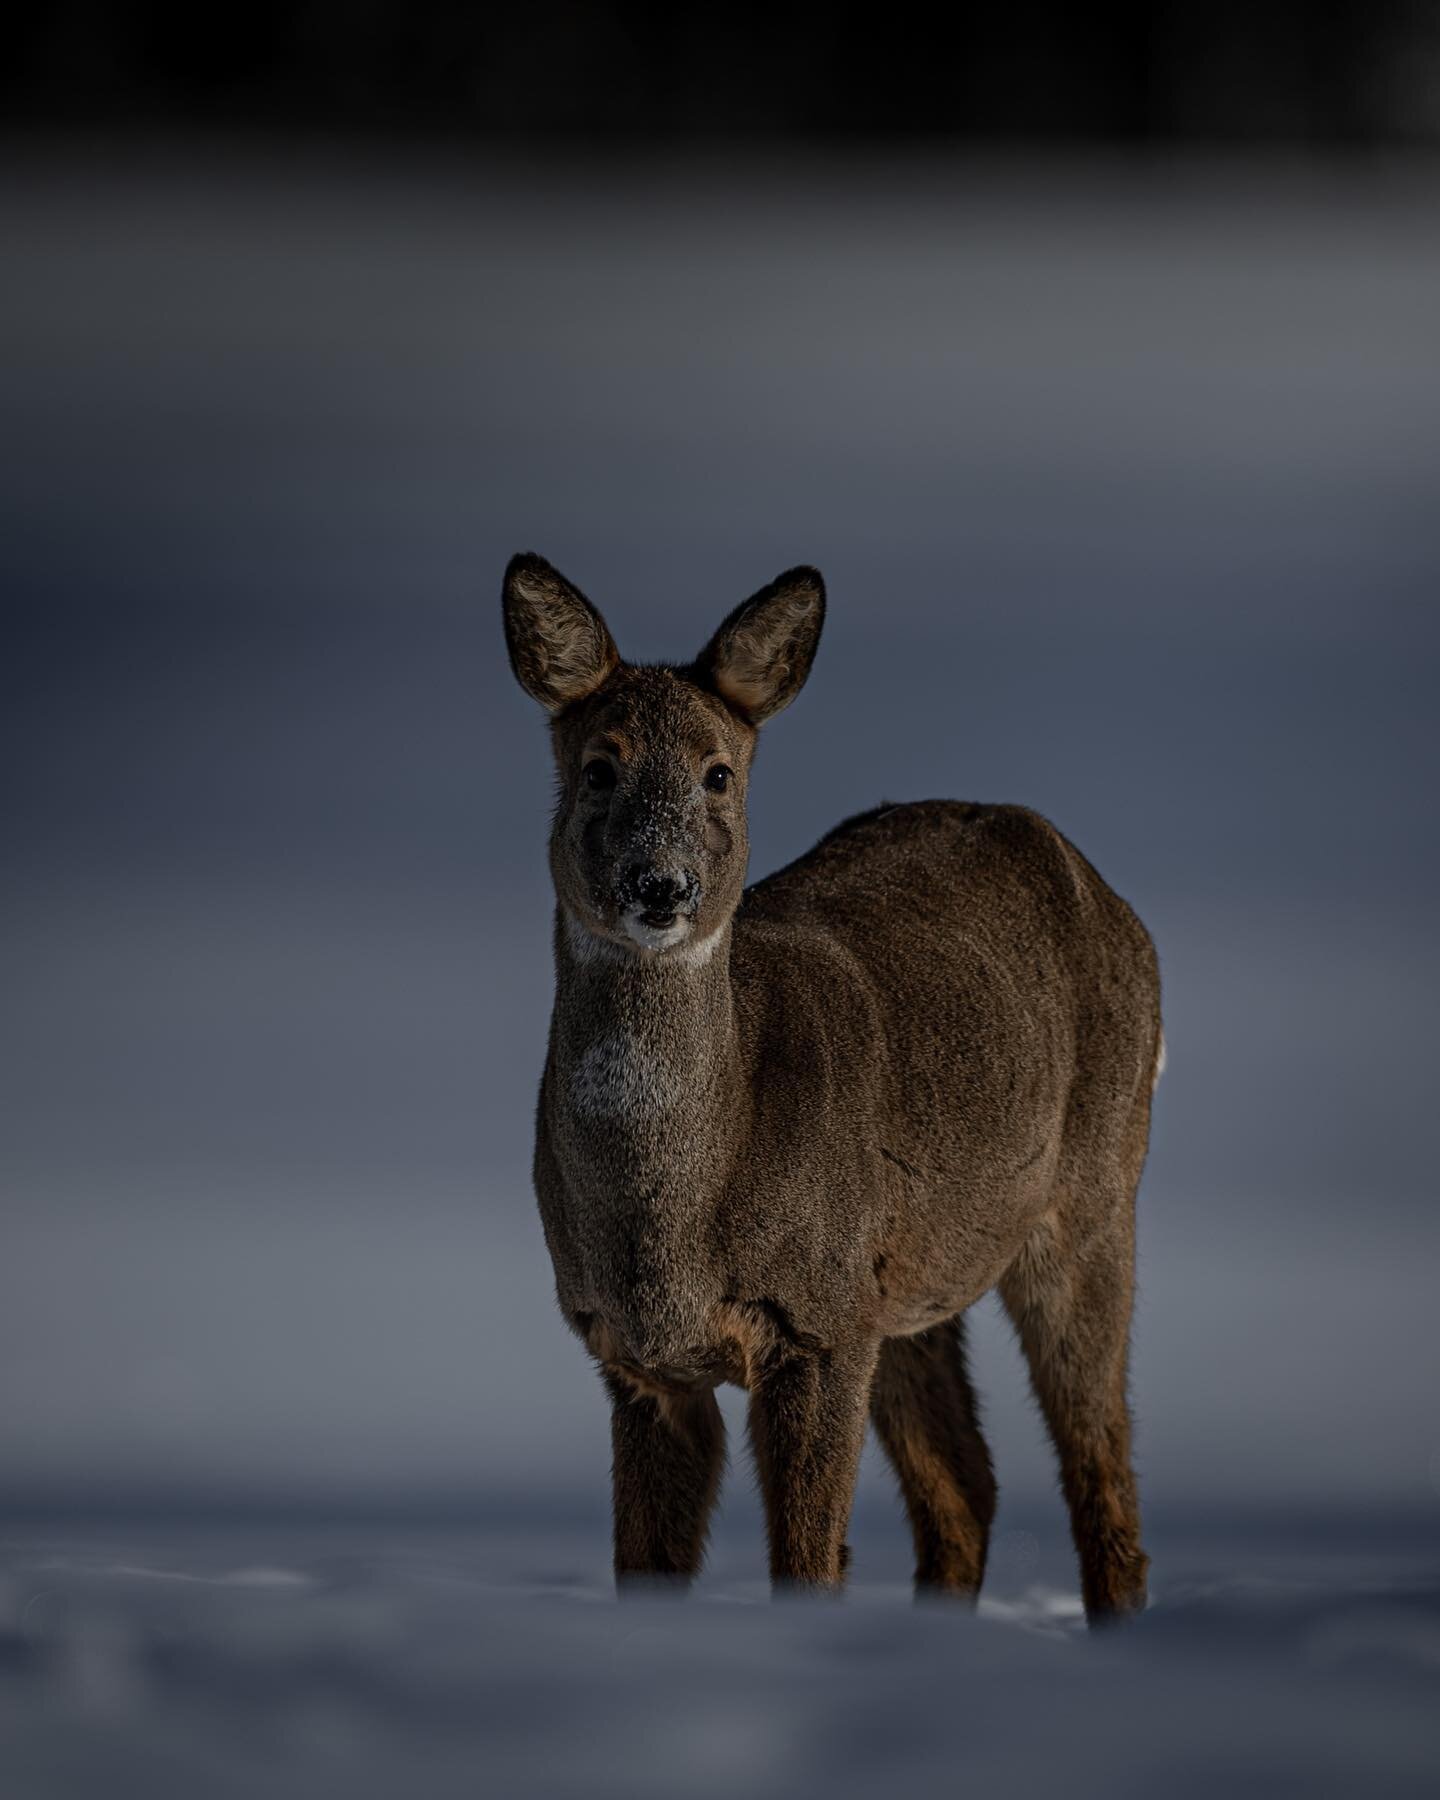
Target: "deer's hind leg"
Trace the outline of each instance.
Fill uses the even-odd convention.
[[[1066,1231],[1063,1210],[1038,1226],[1000,1283],[1000,1294],[1019,1334],[1034,1389],[1056,1449],[1079,1562],[1086,1615],[1092,1623],[1144,1608],[1148,1560],[1141,1547],[1138,1498],[1131,1456],[1131,1421],[1126,1392],[1129,1332],[1134,1292],[1133,1207],[1127,1200],[1103,1228],[1075,1243]]]
[[[660,1581],[685,1584],[698,1573],[724,1466],[724,1425],[713,1390],[700,1389],[687,1393],[646,1392],[611,1369],[604,1374],[612,1405],[614,1564],[617,1583],[622,1587]]]
[[[997,1494],[988,1449],[978,1427],[976,1402],[966,1368],[963,1322],[957,1317],[916,1336],[884,1341],[871,1393],[871,1415],[878,1437],[898,1477],[915,1541],[917,1593],[937,1591],[975,1598],[981,1585]]]

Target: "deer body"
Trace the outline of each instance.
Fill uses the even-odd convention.
[[[995,1488],[963,1362],[963,1309],[997,1285],[1016,1323],[1060,1458],[1091,1617],[1133,1610],[1145,1595],[1124,1386],[1133,1275],[1133,1214],[1161,1040],[1154,950],[1134,915],[1055,829],[1026,809],[939,801],[884,807],[844,823],[799,861],[744,892],[743,785],[757,725],[804,681],[824,607],[818,576],[796,570],[733,614],[696,664],[680,670],[625,667],[589,603],[539,559],[523,558],[507,574],[507,626],[518,675],[551,712],[563,787],[550,854],[557,887],[555,1008],[539,1106],[534,1178],[562,1312],[602,1367],[613,1409],[617,1575],[688,1578],[698,1567],[724,1454],[715,1384],[746,1386],[777,1582],[836,1585],[867,1417],[896,1466],[914,1530],[920,1584],[974,1595],[982,1574]]]

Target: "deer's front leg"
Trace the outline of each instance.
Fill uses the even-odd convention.
[[[748,1423],[766,1508],[772,1581],[778,1586],[837,1588],[844,1575],[844,1544],[866,1426],[869,1395],[878,1353],[877,1342],[810,1351],[785,1349],[752,1382]]]
[[[658,1581],[687,1583],[699,1570],[724,1463],[724,1426],[713,1391],[658,1397],[638,1392],[621,1377],[607,1370],[605,1377],[612,1407],[614,1563],[618,1586]]]

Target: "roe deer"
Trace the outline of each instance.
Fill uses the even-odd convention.
[[[611,1402],[616,1580],[695,1575],[725,1459],[717,1383],[745,1386],[776,1585],[838,1586],[849,1559],[845,1540],[867,1415],[896,1470],[914,1534],[918,1588],[977,1594],[997,1492],[966,1369],[963,1312],[996,1286],[1017,1329],[1058,1458],[1091,1622],[1141,1608],[1146,1594],[1126,1388],[1134,1266],[1134,1207],[1162,1050],[1156,954],[1138,918],[1055,828],[1024,807],[937,801],[885,806],[841,823],[808,854],[746,891],[746,789],[758,727],[795,697],[811,668],[826,604],[818,572],[796,567],[732,611],[693,664],[626,665],[598,611],[543,558],[517,555],[506,569],[503,618],[516,678],[549,714],[560,785],[548,852],[556,891],[554,1012],[538,1108],[535,1183],[563,1315],[599,1363]]]

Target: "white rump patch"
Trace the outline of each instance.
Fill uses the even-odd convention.
[[[1159,1038],[1159,1046],[1152,1078],[1152,1093],[1158,1085],[1160,1079],[1165,1070],[1167,1058],[1164,1032],[1162,1027]]]

